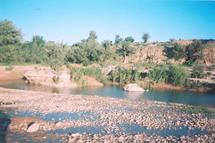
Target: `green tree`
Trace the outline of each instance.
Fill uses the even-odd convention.
[[[115,43],[116,45],[120,44],[123,40],[120,36],[121,35],[116,35],[115,38]]]
[[[32,41],[28,42],[25,42],[23,45],[23,49],[25,52],[23,53],[25,58],[25,62],[34,63],[38,64],[41,63],[45,63],[45,62],[47,59],[47,55],[45,51],[45,41],[42,36],[33,36]]]
[[[15,27],[11,21],[3,20],[5,21],[0,21],[0,46],[11,45],[15,45],[20,43],[22,39],[21,32]]]
[[[90,31],[89,34],[88,40],[93,40],[94,42],[97,38],[97,35],[95,31]]]
[[[22,59],[22,55],[19,54],[21,54],[20,47],[22,38],[21,33],[13,24],[11,21],[3,20],[5,21],[0,21],[0,62],[9,63],[16,62],[16,63],[21,61]]]
[[[64,65],[65,61],[65,53],[66,55],[64,48],[63,50],[64,46],[61,44],[57,44],[53,42],[50,42],[46,44],[45,47],[47,53],[48,59],[47,63],[48,63],[53,70],[58,71],[59,71],[62,66]]]
[[[66,57],[66,61],[70,62],[71,63],[79,63],[77,64],[84,63],[85,65],[89,64],[89,59],[88,61],[86,50],[82,48],[77,47],[79,46],[75,46],[73,47],[67,52]]]
[[[106,49],[110,48],[112,44],[112,42],[108,40],[106,40],[102,42],[102,46]]]
[[[170,58],[175,58],[173,59],[178,60],[182,58],[185,58],[186,56],[185,48],[184,48],[179,44],[175,43],[172,45],[166,45],[164,51],[165,52],[167,57]]]
[[[129,36],[125,38],[125,41],[133,43],[134,42],[134,38],[131,36]]]
[[[147,43],[149,38],[150,37],[148,33],[144,33],[142,37],[142,40],[145,42],[143,43]]]
[[[32,44],[34,44],[38,47],[44,47],[45,45],[45,41],[42,36],[36,35],[34,36],[33,36],[32,40]]]
[[[121,44],[121,46],[117,51],[117,52],[119,55],[120,56],[124,57],[123,58],[123,62],[126,63],[127,59],[127,56],[132,55],[130,54],[134,53],[134,49],[132,49],[131,44],[130,42],[123,40]]]
[[[104,57],[105,50],[97,41],[97,36],[95,32],[93,31],[92,30],[89,34],[89,36],[85,41],[85,39],[78,43],[74,45],[73,46],[70,51],[66,56],[68,61],[70,62],[77,63],[82,63],[86,65],[91,64],[91,63],[105,60]]]
[[[195,62],[201,62],[203,58],[203,49],[204,47],[201,41],[199,40],[193,40],[193,42],[189,45],[188,45],[186,49],[187,55],[186,62],[189,64],[193,64]]]

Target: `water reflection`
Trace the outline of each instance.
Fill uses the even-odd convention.
[[[144,97],[144,93],[142,92],[128,92],[127,94],[127,98],[131,100],[140,100],[144,98],[143,95]]]

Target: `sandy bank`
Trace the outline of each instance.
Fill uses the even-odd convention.
[[[12,69],[8,70],[7,71],[8,66],[0,66],[0,82],[4,82],[18,80],[22,79],[25,72],[29,70],[31,70],[35,68],[35,65],[29,65],[31,66],[27,65],[29,66],[12,66]]]

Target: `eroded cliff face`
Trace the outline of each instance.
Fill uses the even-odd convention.
[[[204,57],[203,55],[203,61],[207,66],[211,66],[212,65],[215,63],[215,42],[208,42],[205,46],[204,51],[203,49],[203,53]]]
[[[203,46],[202,45],[202,50],[203,58],[202,60],[200,59],[199,58],[199,62],[207,65],[205,66],[209,66],[208,67],[213,65],[215,62],[215,41],[213,40],[199,40],[201,41]],[[174,42],[177,43],[181,45],[185,48],[191,44],[192,44],[193,40],[178,40]]]
[[[185,57],[178,60],[171,59],[167,57],[165,52],[164,51],[165,48],[163,43],[148,44],[144,45],[140,43],[134,43],[132,46],[135,52],[129,56],[127,58],[129,63],[148,62],[156,64],[161,64],[166,62],[167,60],[173,63],[174,64],[182,64],[186,62],[186,55]],[[202,41],[202,49],[203,59],[201,59],[197,60],[201,63],[207,64],[205,65],[207,66],[212,66],[215,62],[215,41],[203,40]],[[185,52],[186,47],[190,45],[193,41],[191,40],[175,40],[177,41],[173,41],[172,44],[176,43],[181,45],[182,49],[183,47]]]
[[[134,50],[135,48],[135,53],[132,55],[128,57],[128,61],[131,63],[144,62],[149,62],[159,64],[164,63],[164,61],[165,61],[167,57],[166,58],[164,51],[163,53],[164,47],[160,45],[150,44],[145,46],[140,44],[137,45],[133,45]]]

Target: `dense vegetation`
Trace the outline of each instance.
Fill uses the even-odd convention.
[[[133,53],[134,53],[134,48],[131,47],[131,43],[135,42],[133,36],[129,36],[124,39],[117,35],[116,36],[114,45],[112,41],[106,40],[101,43],[98,42],[96,32],[92,31],[89,32],[89,37],[71,46],[65,44],[61,44],[53,42],[45,41],[42,36],[37,35],[33,36],[31,41],[23,41],[22,34],[10,21],[5,20],[0,22],[0,63],[13,64],[31,63],[36,64],[49,64],[53,69],[57,69],[57,66],[61,66],[67,63],[75,63],[79,64],[88,65],[94,63],[99,63],[104,62],[108,60],[114,60],[118,58],[122,57],[124,63],[126,61],[126,57]],[[145,33],[143,37],[144,42],[148,42],[149,35]]]
[[[170,66],[165,65],[161,65],[156,67],[150,71],[148,77],[154,81],[157,82],[164,82],[169,83],[175,85],[185,85],[185,81],[187,76],[186,73],[185,69],[183,67],[174,65],[168,65]]]
[[[162,45],[164,48],[163,52],[164,52],[167,59],[163,64],[150,62],[152,61],[147,58],[154,58],[153,55],[147,57],[146,61],[139,61],[139,63],[135,63],[130,66],[127,58],[137,53],[137,49],[140,47],[143,49],[149,45],[148,41],[150,37],[148,33],[143,33],[142,38],[143,42],[135,42],[135,39],[131,36],[121,38],[119,34],[115,36],[115,41],[106,40],[102,42],[98,42],[96,32],[92,31],[89,32],[89,36],[79,42],[72,45],[68,45],[63,43],[58,43],[47,41],[45,41],[43,37],[37,35],[33,36],[31,41],[24,41],[20,30],[18,30],[12,22],[5,20],[0,22],[0,63],[9,65],[20,64],[38,64],[49,65],[53,70],[57,71],[61,69],[61,67],[66,65],[71,71],[72,79],[79,80],[84,76],[93,76],[98,80],[103,82],[107,79],[112,82],[116,82],[122,84],[143,80],[147,78],[155,82],[160,82],[171,83],[169,84],[184,86],[187,77],[198,78],[204,78],[205,74],[204,74],[202,65],[205,59],[204,51],[206,46],[211,47],[208,52],[208,54],[213,53],[213,44],[212,46],[205,42],[198,40],[193,40],[192,43],[184,45],[176,42],[172,39],[169,41],[161,44],[157,42],[157,45]],[[111,72],[106,77],[102,75],[101,69],[88,66],[94,64],[100,65],[101,68],[108,64],[115,64],[116,62],[117,68]],[[170,58],[176,61],[184,61],[179,65],[169,63]],[[143,73],[140,69],[147,66],[151,70],[147,73]],[[184,67],[188,67],[189,65],[193,70],[192,74],[188,74]],[[80,64],[87,67],[71,67],[70,64]],[[213,62],[213,55],[211,55],[206,57],[211,59]]]
[[[127,69],[120,67],[119,67],[114,71],[112,71],[109,75],[109,80],[113,81],[111,82],[116,82],[122,84],[133,82],[135,82],[141,79],[141,74],[138,70],[134,69]]]
[[[93,77],[99,81],[101,82],[105,82],[105,79],[100,68],[96,67],[90,67],[86,66],[84,67],[79,67],[69,66],[69,68],[71,72],[70,74],[71,74],[72,81],[73,80],[77,82],[79,82],[83,80],[84,76],[88,76]]]

